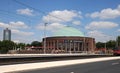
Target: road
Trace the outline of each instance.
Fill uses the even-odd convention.
[[[112,57],[112,55],[87,55],[73,54],[68,55],[70,54],[57,54],[59,55],[53,54],[42,54],[40,55],[12,55],[14,56],[10,55],[0,56],[0,66],[5,65],[21,64],[28,63],[44,62],[56,61],[65,60],[82,59],[89,58],[107,57]]]
[[[106,61],[98,62],[90,63],[82,64],[74,65],[59,67],[53,68],[39,69],[26,71],[16,72],[14,73],[120,73],[120,58],[119,60],[114,60]]]

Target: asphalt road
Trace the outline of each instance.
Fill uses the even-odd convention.
[[[0,66],[5,65],[21,64],[28,63],[44,62],[57,61],[63,60],[67,60],[82,59],[91,58],[106,57],[112,57],[112,55],[76,55],[78,54],[74,55],[75,54],[67,55],[63,55],[65,54],[61,55],[39,55],[35,56],[37,55],[27,56],[22,55],[24,56],[5,56],[3,59],[1,56],[0,61]]]
[[[120,60],[109,60],[111,61],[106,61],[98,62],[90,63],[75,65],[73,65],[61,67],[52,68],[40,69],[26,71],[16,72],[13,73],[120,73]]]

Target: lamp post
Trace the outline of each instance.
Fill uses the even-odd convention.
[[[118,47],[118,36],[116,39],[116,47]]]
[[[83,44],[84,48],[83,47],[82,52],[85,51],[89,52],[86,50],[86,36],[84,31],[83,43],[84,45]]]
[[[44,26],[44,55],[46,52],[46,29],[47,23],[45,23]]]
[[[105,40],[104,43],[105,55],[106,53],[106,46],[107,40]],[[105,38],[109,36],[104,35],[103,37]]]
[[[106,49],[106,41],[105,43],[105,51]]]
[[[72,40],[70,40],[70,54],[72,54],[71,47]]]

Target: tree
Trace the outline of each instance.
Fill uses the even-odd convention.
[[[11,41],[9,41],[5,40],[1,42],[0,54],[1,53],[6,53],[10,50],[14,49],[15,45],[15,43]]]
[[[120,46],[120,36],[118,36],[116,40],[116,44],[118,45],[115,46]]]
[[[26,44],[24,43],[18,43],[17,46],[17,48],[24,49],[25,49]]]
[[[115,48],[116,44],[116,41],[115,40],[111,40],[106,43],[106,47],[109,49],[111,49]]]
[[[37,47],[42,46],[42,43],[37,41],[33,41],[31,44],[31,46],[33,46]]]
[[[31,46],[31,44],[26,44],[27,47]]]
[[[105,43],[99,42],[96,43],[96,48],[100,49],[98,48],[104,48],[105,47]]]
[[[0,48],[1,50],[1,46],[2,42],[0,40]]]

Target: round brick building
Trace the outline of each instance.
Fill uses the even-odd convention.
[[[50,37],[47,37],[43,39],[43,44],[45,49],[44,51],[48,53],[77,53],[86,52],[90,51],[88,52],[93,52],[95,48],[95,39],[90,37],[85,37],[83,33],[80,31],[74,28],[70,27],[65,27],[61,29],[56,31],[55,33],[54,31],[54,36]]]

